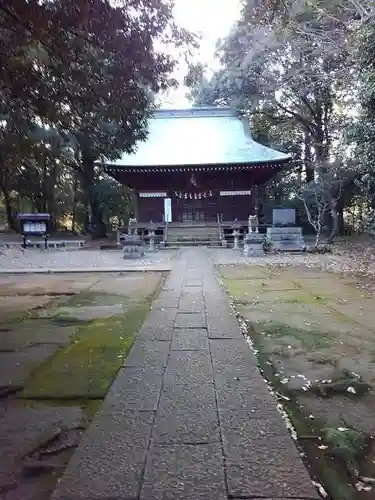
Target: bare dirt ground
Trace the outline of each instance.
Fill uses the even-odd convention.
[[[371,436],[375,435],[375,395],[373,389],[375,382],[375,312],[374,283],[371,279],[354,277],[352,268],[340,268],[345,275],[334,274],[321,269],[325,266],[307,265],[297,259],[290,265],[263,262],[261,267],[242,262],[236,265],[224,265],[219,268],[225,285],[237,311],[246,324],[249,336],[257,351],[260,366],[288,409],[289,415],[296,426],[300,442],[305,448],[311,460],[319,457],[315,468],[332,498],[357,499],[370,492],[375,482],[374,454]],[[366,476],[361,481],[358,476]]]
[[[49,498],[56,482],[81,438],[90,420],[98,409],[116,374],[126,357],[136,333],[146,316],[153,297],[165,277],[158,272],[132,273],[55,275],[0,276],[0,499],[5,500],[43,500]]]

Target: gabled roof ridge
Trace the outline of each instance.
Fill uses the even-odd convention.
[[[167,118],[182,118],[219,117],[237,117],[240,115],[233,108],[227,107],[215,107],[202,107],[174,109],[163,108],[159,108],[154,111],[153,114],[154,119]]]
[[[136,152],[129,154],[123,154],[121,158],[112,162],[105,161],[106,165],[116,165],[124,167],[141,167],[187,165],[206,165],[271,164],[290,161],[290,155],[281,152],[257,143],[251,136],[248,120],[237,114],[232,108],[223,107],[219,108],[194,108],[178,110],[162,109],[156,110],[154,115],[149,121],[149,134],[144,142],[139,142],[136,146]]]

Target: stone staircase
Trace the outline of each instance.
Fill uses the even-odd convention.
[[[169,247],[198,246],[220,246],[219,232],[217,225],[213,223],[209,224],[203,223],[170,223],[168,227],[166,246]]]

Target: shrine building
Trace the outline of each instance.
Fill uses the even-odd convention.
[[[149,123],[149,134],[145,141],[139,143],[136,152],[132,154],[125,154],[118,160],[106,163],[105,172],[133,190],[136,198],[136,219],[139,224],[152,222],[156,224],[175,223],[190,225],[216,223],[219,217],[221,221],[247,221],[249,215],[257,213],[259,190],[291,159],[290,155],[265,147],[252,139],[248,118],[241,117],[231,109],[223,107],[174,110],[157,109]]]

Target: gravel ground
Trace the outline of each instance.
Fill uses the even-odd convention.
[[[122,259],[122,251],[112,250],[108,251],[102,250],[88,250],[84,249],[68,250],[58,249],[60,250],[20,249],[14,249],[10,248],[2,251],[0,255],[0,270],[49,269],[47,270],[60,269],[69,269],[73,270],[78,269],[119,269],[137,267],[142,266],[146,268],[158,265],[168,265],[175,254],[175,251],[162,251],[151,254],[146,253],[143,259]]]
[[[82,249],[64,249],[52,250],[9,248],[0,251],[0,271],[23,270],[74,270],[81,269],[116,270],[138,268],[147,270],[159,267],[170,268],[172,259],[177,253],[173,250],[164,250],[153,253],[146,253],[143,259],[122,259],[122,251],[112,250]],[[372,245],[365,253],[362,248],[336,248],[334,253],[322,255],[312,254],[280,254],[249,258],[243,256],[241,252],[230,249],[206,249],[213,263],[217,265],[228,265],[245,264],[282,266],[287,265],[313,267],[328,271],[339,273],[365,276],[374,281],[375,273],[374,247]]]
[[[326,270],[330,270],[336,272],[341,272],[348,260],[346,256],[335,254],[326,254],[322,255],[314,254],[301,254],[285,253],[266,255],[259,257],[244,257],[240,251],[216,249],[209,249],[211,260],[217,265],[225,265],[248,264],[268,266],[271,265],[279,266],[277,265],[316,267]]]

